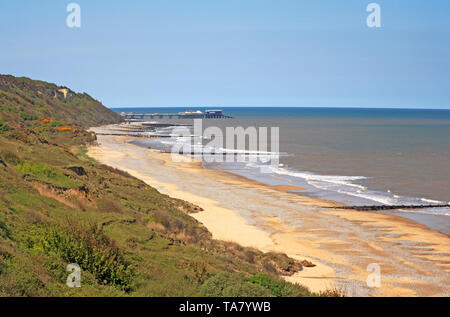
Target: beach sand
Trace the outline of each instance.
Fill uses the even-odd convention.
[[[128,172],[163,193],[173,197],[188,201],[202,207],[204,211],[190,215],[206,226],[215,239],[231,241],[257,248],[265,252],[271,251],[282,252],[298,260],[307,260],[316,264],[286,278],[286,280],[304,285],[315,291],[321,291],[335,287],[345,290],[349,296],[450,296],[450,243],[449,236],[429,229],[410,220],[393,215],[324,208],[337,205],[333,202],[297,195],[303,189],[287,186],[268,186],[230,173],[202,168],[200,163],[190,161],[174,163],[171,154],[141,147],[127,143],[132,137],[98,135],[98,146],[89,146],[88,155],[103,163]],[[381,286],[372,288],[367,286],[366,280],[370,274],[366,267],[372,263],[377,263],[381,270]]]

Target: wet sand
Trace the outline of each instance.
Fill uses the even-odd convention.
[[[144,148],[126,142],[133,138],[98,135],[98,145],[89,148],[88,155],[103,163],[124,170],[165,194],[199,205],[205,210],[192,215],[210,230],[214,238],[236,242],[244,246],[252,246],[264,251],[284,252],[295,259],[312,261],[317,266],[308,268],[285,279],[307,286],[314,292],[334,287],[342,288],[351,296],[450,296],[450,236],[431,230],[408,219],[387,214],[328,209],[323,207],[335,206],[334,202],[301,196],[301,189],[282,186],[269,186],[225,172],[205,169],[197,162],[186,162],[174,163],[171,154]],[[367,287],[366,280],[370,273],[366,270],[369,263],[378,263],[381,269],[381,288]]]

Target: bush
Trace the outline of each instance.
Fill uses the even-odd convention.
[[[52,178],[50,177],[55,177],[57,174],[53,168],[48,165],[44,163],[41,164],[29,162],[24,162],[26,163],[21,163],[15,168],[19,171],[26,174],[31,174],[37,176],[42,176]]]
[[[9,126],[5,123],[4,122],[0,122],[0,134],[2,134],[11,130],[13,130],[13,128]]]
[[[0,218],[0,237],[4,239],[9,238],[10,238],[11,233],[8,227],[4,221]],[[1,215],[0,215],[1,218],[3,216]]]
[[[27,121],[32,121],[37,120],[37,117],[30,114],[28,114],[24,112],[20,112],[20,114],[19,114],[22,119],[22,120]]]
[[[50,127],[59,127],[64,125],[63,123],[53,120],[51,120],[48,125]]]
[[[223,297],[264,297],[271,296],[270,292],[259,285],[248,282],[242,274],[237,274],[227,273],[221,272],[211,277],[204,282],[200,289],[200,296]]]
[[[110,285],[117,287],[122,290],[127,292],[131,291],[131,286],[132,272],[130,263],[125,261],[120,251],[115,245],[102,231],[97,225],[92,225],[87,226],[70,221],[66,227],[55,226],[49,229],[42,240],[42,245],[45,252],[49,254],[55,252],[61,256],[66,261],[70,263],[77,263],[83,269],[92,273],[101,284]]]
[[[13,165],[17,165],[21,163],[22,162],[19,157],[15,154],[11,152],[7,151],[2,151],[1,154],[1,156],[5,162],[10,164]]]
[[[281,297],[293,297],[310,296],[314,295],[305,287],[301,286],[297,284],[292,284],[280,279],[276,278],[264,273],[260,273],[252,276],[248,278],[249,282],[254,284],[259,285],[268,290],[272,296]]]

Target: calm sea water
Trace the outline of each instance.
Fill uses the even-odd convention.
[[[249,163],[204,163],[205,167],[225,170],[273,185],[288,184],[306,188],[305,194],[321,198],[330,199],[353,205],[372,205],[433,204],[450,202],[450,110],[375,109],[331,108],[223,108],[225,114],[235,119],[203,119],[203,127],[218,126],[225,131],[225,127],[279,127],[280,135],[280,152],[286,153],[280,157],[280,165],[274,168],[268,173],[263,173],[257,164]],[[413,215],[439,215],[437,228],[443,232],[450,233],[450,208],[434,208],[430,209],[397,211],[417,220]],[[177,113],[188,108],[145,108],[135,109],[112,109],[119,112]],[[175,143],[191,141],[186,139],[175,138],[147,141],[143,145],[166,149]],[[186,120],[154,120],[159,122],[193,123]],[[171,133],[165,129],[161,132]]]

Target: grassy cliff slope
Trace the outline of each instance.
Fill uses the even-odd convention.
[[[66,88],[43,82],[0,75],[0,296],[315,296],[302,286],[290,284],[279,278],[302,269],[302,265],[282,254],[264,254],[256,250],[211,239],[211,233],[188,214],[198,211],[199,207],[161,194],[141,181],[123,172],[98,163],[85,156],[84,145],[95,141],[95,136],[85,131],[86,127],[121,121],[120,117],[86,94],[78,94]],[[78,263],[82,270],[81,288],[69,288],[66,284],[68,273],[65,269],[69,263]]]

